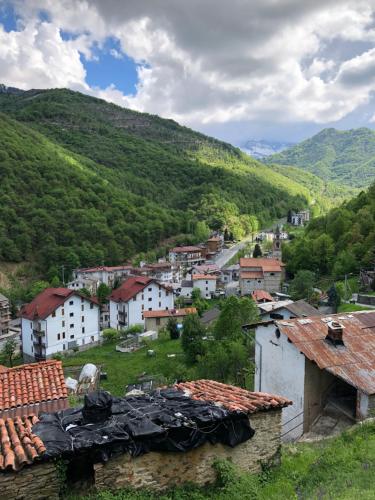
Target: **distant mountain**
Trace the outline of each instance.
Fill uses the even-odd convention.
[[[257,159],[262,159],[268,156],[282,151],[293,146],[293,143],[262,140],[248,140],[240,146],[241,150],[253,157]]]
[[[233,146],[188,129],[171,120],[129,110],[92,97],[64,89],[16,91],[3,87],[0,93],[0,248],[0,260],[15,261],[26,260],[37,263],[42,274],[54,275],[58,266],[64,265],[68,268],[104,263],[111,264],[122,262],[138,252],[146,252],[160,246],[165,239],[183,234],[183,238],[201,238],[207,225],[212,229],[228,227],[240,237],[250,228],[255,218],[262,225],[284,216],[290,208],[299,209],[308,205],[319,195],[295,180],[249,157]]]
[[[312,173],[326,181],[336,181],[343,185],[361,188],[370,185],[375,179],[375,132],[367,128],[361,128],[345,131],[329,128],[322,131],[310,138],[282,152],[270,156],[264,161],[268,164],[274,163],[282,165],[296,166]]]
[[[26,91],[13,87],[9,87],[3,84],[0,84],[0,93],[5,94],[10,94],[17,95],[21,94]]]

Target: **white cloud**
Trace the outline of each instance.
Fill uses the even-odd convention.
[[[316,123],[326,123],[342,119],[369,100],[375,87],[375,31],[373,0],[265,0],[258,2],[215,0],[105,0],[16,0],[15,4],[24,20],[23,31],[8,33],[0,30],[0,82],[24,88],[66,86],[88,92],[121,105],[174,118],[185,123],[214,123],[266,119],[278,122],[308,121]],[[89,88],[85,81],[85,70],[79,56],[92,57],[92,43],[103,44],[108,36],[118,39],[122,50],[112,49],[110,55],[120,59],[124,53],[137,61],[139,81],[135,95],[126,96],[113,85],[105,89]],[[78,38],[66,41],[61,38],[59,29],[74,32]],[[40,8],[49,13],[51,23],[37,21]],[[331,52],[333,45],[343,46],[340,60]],[[366,42],[371,48],[360,47],[361,42]]]

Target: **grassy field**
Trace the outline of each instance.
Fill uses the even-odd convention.
[[[343,303],[339,306],[338,311],[339,313],[346,312],[353,312],[358,311],[369,310],[370,308],[362,306],[355,304]]]
[[[115,350],[116,343],[106,344],[83,351],[63,359],[63,368],[78,366],[88,363],[93,363],[102,367],[102,371],[108,372],[108,379],[101,381],[101,388],[110,391],[112,394],[120,396],[124,395],[124,388],[129,384],[137,382],[138,377],[145,373],[148,375],[165,377],[167,382],[171,382],[180,375],[187,373],[187,369],[183,361],[183,356],[180,341],[178,340],[161,339],[153,342],[137,351],[132,353],[122,353]],[[151,357],[147,355],[148,348],[155,350],[155,356]],[[176,354],[176,358],[168,358],[166,354]]]
[[[375,496],[374,476],[375,472],[375,425],[371,423],[356,427],[355,430],[349,431],[339,437],[315,443],[300,443],[282,447],[281,465],[257,475],[241,473],[228,462],[222,462],[216,465],[219,480],[215,486],[204,488],[189,486],[172,490],[162,495],[143,491],[121,491],[113,494],[105,492],[87,497],[94,500],[204,500],[208,499],[223,500],[306,500],[310,499],[329,500],[351,500],[357,498],[363,500],[373,500]]]

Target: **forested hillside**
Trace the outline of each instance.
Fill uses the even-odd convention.
[[[312,173],[326,181],[335,181],[343,185],[360,188],[369,186],[375,179],[375,132],[367,128],[362,128],[345,131],[341,131],[332,128],[322,130],[321,132],[297,145],[282,152],[268,157],[264,160],[268,164],[273,163],[283,165],[295,166]]]
[[[0,214],[1,232],[0,259],[14,261],[28,260],[37,262],[43,271],[63,264],[70,268],[79,265],[120,262],[140,251],[148,251],[165,238],[181,234],[199,235],[207,225],[214,230],[227,226],[238,239],[254,229],[286,214],[289,208],[299,209],[312,202],[320,204],[319,194],[311,194],[309,188],[254,160],[230,145],[197,133],[170,120],[131,111],[79,93],[62,89],[13,93],[0,92],[0,110],[4,113],[0,120],[0,169],[5,180],[0,187],[2,210]]]
[[[332,274],[337,277],[347,273],[358,272],[361,267],[370,267],[374,265],[375,259],[375,183],[366,192],[362,192],[356,197],[337,208],[333,209],[325,216],[314,219],[308,225],[304,234],[298,237],[289,244],[283,246],[283,259],[287,264],[288,271],[294,274],[299,270],[304,269],[310,270],[320,275]]]

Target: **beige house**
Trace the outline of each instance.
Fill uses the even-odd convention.
[[[145,311],[144,314],[145,327],[145,331],[158,331],[167,325],[169,318],[176,318],[178,322],[182,322],[185,316],[189,314],[195,314],[198,312],[194,306],[190,308],[183,308],[179,309],[165,310]]]
[[[278,259],[256,258],[240,258],[240,287],[241,295],[247,295],[251,294],[256,290],[263,290],[269,292],[278,292],[280,289],[282,279],[284,274],[283,269],[283,265]]]

